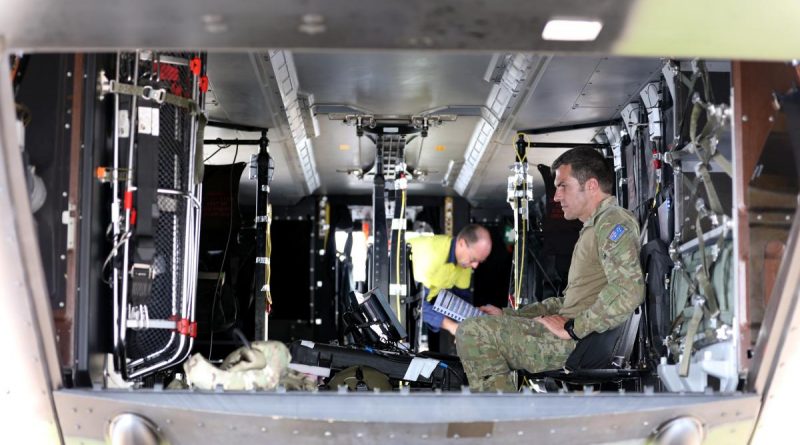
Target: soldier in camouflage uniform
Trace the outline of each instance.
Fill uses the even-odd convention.
[[[639,231],[637,219],[627,210],[619,206],[611,193],[613,174],[600,154],[592,149],[578,148],[566,152],[554,162],[556,194],[554,199],[561,204],[566,219],[580,219],[584,224],[573,252],[567,286],[562,297],[555,297],[514,310],[509,308],[501,309],[488,305],[480,309],[495,316],[466,319],[459,327],[456,334],[457,348],[472,389],[480,391],[516,391],[515,370],[523,369],[533,373],[562,368],[579,340],[594,332],[601,333],[622,324],[642,302],[644,294],[643,278],[639,260]]]

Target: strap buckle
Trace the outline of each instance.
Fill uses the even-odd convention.
[[[166,89],[155,89],[151,86],[144,86],[142,89],[141,97],[146,100],[150,100],[154,101],[159,104],[163,103],[166,98]]]
[[[134,263],[131,268],[131,277],[135,279],[141,279],[152,280],[154,276],[153,269],[150,265],[142,263]]]

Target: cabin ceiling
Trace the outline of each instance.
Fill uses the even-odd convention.
[[[410,184],[410,193],[438,196],[455,195],[453,188],[441,185],[450,161],[461,162],[480,117],[478,110],[485,105],[493,85],[484,78],[492,60],[492,54],[342,51],[338,52],[294,52],[293,56],[300,92],[312,94],[320,136],[310,138],[321,184],[315,194],[369,194],[372,188],[370,177],[359,179],[346,172],[357,168],[368,169],[375,157],[375,144],[366,137],[358,138],[354,127],[329,118],[325,110],[348,109],[379,115],[412,115],[438,109],[459,115],[456,120],[431,129],[427,138],[413,137],[406,146],[405,158],[409,166],[428,171],[425,177]],[[508,167],[514,161],[513,140],[518,130],[606,120],[616,117],[623,106],[636,99],[643,85],[658,76],[662,61],[654,59],[577,56],[556,56],[548,58],[538,82],[520,103],[506,138],[495,135],[473,178],[474,185],[466,196],[477,206],[504,205]],[[276,202],[294,203],[305,195],[302,173],[272,72],[265,68],[266,53],[211,53],[207,67],[212,90],[207,99],[210,119],[269,128],[270,150],[276,160],[276,171],[272,188]],[[588,143],[599,128],[530,136],[534,142]],[[533,165],[540,163],[549,165],[565,149],[551,148],[534,148],[528,154],[536,194],[541,193],[543,184]],[[258,134],[237,132],[208,127],[206,137],[257,139]],[[235,146],[221,150],[208,163],[227,163],[233,160]],[[236,159],[243,160],[256,151],[254,146],[241,146]],[[215,145],[206,146],[206,158],[217,149]]]
[[[61,51],[134,49],[199,48],[214,50],[281,48],[298,49],[430,49],[488,51],[527,51],[607,54],[633,56],[701,57],[723,59],[784,60],[800,59],[800,27],[796,26],[796,19],[800,14],[800,3],[795,0],[773,0],[767,3],[744,0],[673,0],[666,2],[647,0],[440,0],[373,1],[353,0],[170,0],[140,0],[133,2],[98,0],[3,0],[0,18],[0,44],[14,50],[35,51]],[[594,41],[584,42],[543,40],[542,33],[545,23],[554,18],[575,18],[595,20],[602,23],[602,30]]]
[[[3,0],[4,13],[0,15],[0,49],[25,52],[200,48],[210,51],[208,70],[211,86],[206,106],[213,120],[270,128],[271,151],[277,165],[273,188],[276,202],[294,202],[310,193],[353,194],[369,192],[370,184],[340,171],[369,167],[375,145],[365,137],[359,141],[353,128],[328,119],[329,108],[316,108],[320,136],[310,135],[306,153],[297,148],[270,60],[271,48],[283,48],[293,58],[297,87],[319,105],[341,106],[367,113],[409,115],[449,107],[439,112],[459,114],[457,120],[432,129],[428,138],[409,141],[405,161],[428,172],[427,177],[410,185],[412,192],[431,195],[456,194],[453,188],[441,186],[450,161],[461,162],[470,154],[469,143],[491,98],[493,84],[484,78],[497,54],[536,54],[530,62],[537,65],[521,83],[520,95],[477,160],[466,170],[475,172],[458,191],[476,205],[502,204],[509,164],[513,161],[512,142],[517,130],[605,120],[614,117],[648,80],[657,77],[661,57],[776,60],[800,59],[800,28],[794,23],[800,14],[800,1],[776,0],[768,5],[738,0],[733,8],[727,0],[654,2],[647,0],[537,0],[449,0],[431,1],[285,0],[192,0],[120,2],[82,0],[78,3],[53,0]],[[595,40],[583,42],[543,40],[543,25],[553,18],[578,18],[600,21],[603,28]],[[598,129],[538,135],[530,139],[539,142],[589,142]],[[256,150],[251,145],[222,149],[209,159],[210,164],[244,160]],[[530,149],[530,164],[551,163],[564,149]],[[252,139],[259,135],[207,128],[207,139],[236,137]],[[538,193],[542,184],[532,167]],[[216,146],[209,145],[206,158],[216,151]]]

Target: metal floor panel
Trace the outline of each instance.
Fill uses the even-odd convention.
[[[393,393],[389,394],[240,392],[226,393],[191,391],[116,391],[63,390],[53,393],[66,441],[101,440],[110,419],[121,413],[136,413],[153,421],[170,444],[251,442],[294,443],[432,443],[459,438],[459,443],[506,443],[523,440],[539,443],[574,444],[644,440],[662,423],[680,416],[693,415],[705,425],[709,442],[732,444],[747,443],[758,413],[760,398],[753,394],[718,395],[628,394],[529,394]],[[424,406],[425,416],[418,415]]]

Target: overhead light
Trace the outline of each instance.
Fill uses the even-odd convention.
[[[602,22],[594,20],[576,20],[554,19],[547,22],[542,33],[543,40],[570,41],[592,41],[596,39],[602,28]]]
[[[339,150],[344,151],[350,150],[350,145],[346,144],[340,144],[339,146]]]
[[[441,152],[445,150],[445,146],[443,145],[437,145],[435,148],[436,151]]]

